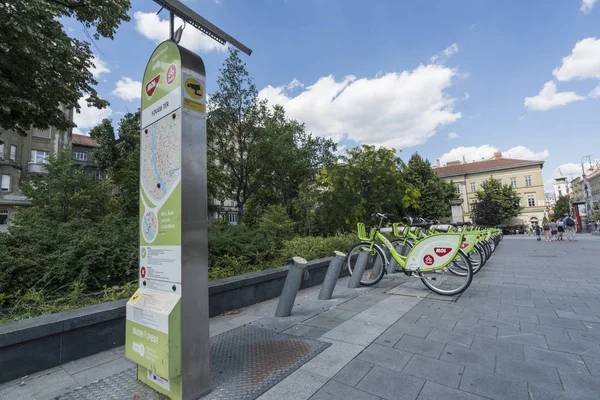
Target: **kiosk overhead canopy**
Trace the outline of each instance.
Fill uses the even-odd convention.
[[[193,26],[218,42],[222,44],[229,43],[234,46],[247,55],[251,55],[252,50],[247,47],[210,22],[188,7],[177,0],[153,0],[158,4],[180,18],[187,23]]]

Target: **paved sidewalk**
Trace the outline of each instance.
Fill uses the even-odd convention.
[[[259,399],[389,399],[597,399],[600,389],[600,238],[589,235],[577,235],[578,242],[537,242],[531,237],[507,237],[467,291],[455,302],[429,296],[427,290],[415,290],[423,285],[401,274],[389,274],[378,287],[347,290],[347,278],[341,279],[331,301],[317,301],[319,286],[300,292],[291,318],[273,317],[278,298],[243,309],[239,314],[215,317],[210,320],[211,336],[248,324],[329,342],[331,346],[262,395]],[[121,347],[15,381],[0,385],[0,399],[48,399],[132,367],[124,357]]]

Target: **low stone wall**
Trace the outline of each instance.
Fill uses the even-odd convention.
[[[0,325],[0,383],[5,382],[125,344],[125,306],[127,299],[114,302],[58,313]],[[281,294],[288,267],[289,266],[209,282],[209,308],[211,317],[219,315],[226,311],[237,309],[277,297]],[[331,258],[310,261],[307,266],[308,276],[302,283],[301,289],[322,284]],[[347,270],[343,268],[341,276],[347,275]]]

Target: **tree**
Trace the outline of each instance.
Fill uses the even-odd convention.
[[[416,204],[408,208],[408,214],[413,217],[419,217],[436,220],[451,216],[451,211],[450,200],[457,198],[453,184],[442,179],[434,172],[429,161],[422,158],[418,153],[414,153],[410,158],[405,169],[406,182],[421,194]]]
[[[492,177],[481,185],[481,189],[476,193],[477,201],[472,208],[471,217],[476,224],[490,226],[496,225],[509,220],[519,215],[522,209],[520,202],[521,200],[519,194],[509,185],[504,185],[498,180]]]
[[[415,205],[418,197],[418,192],[412,189],[405,180],[402,171],[402,160],[396,156],[394,149],[378,148],[374,146],[362,145],[364,146],[348,150],[338,163],[327,169],[322,170],[318,179],[322,193],[319,203],[317,214],[320,231],[329,234],[341,231],[354,230],[357,222],[365,222],[371,214],[377,211],[396,214],[398,218],[404,215],[407,208]]]
[[[304,125],[286,117],[283,107],[276,105],[265,117],[263,134],[255,143],[259,157],[263,161],[258,170],[253,173],[254,179],[260,181],[257,191],[249,202],[247,220],[257,220],[272,205],[282,205],[290,217],[297,222],[306,222],[308,210],[306,199],[302,194],[316,188],[316,177],[320,170],[328,167],[334,163],[336,159],[334,153],[336,146],[333,141],[315,136],[305,131]]]
[[[569,201],[569,197],[565,195],[561,196],[560,195],[556,202],[553,209],[553,218],[562,218],[566,214],[570,214]]]
[[[263,162],[260,149],[255,144],[262,139],[264,133],[263,124],[267,111],[266,101],[260,101],[257,96],[257,90],[242,61],[237,50],[231,50],[218,79],[218,90],[210,97],[207,124],[207,149],[210,196],[219,200],[234,199],[238,209],[238,223],[242,222],[246,203],[258,190],[262,183],[253,173],[260,170]]]
[[[140,128],[138,119],[133,113],[127,113],[119,123],[117,140],[111,120],[105,119],[90,131],[90,136],[100,144],[99,148],[94,150],[94,158],[99,168],[108,172],[110,182],[119,188],[121,209],[125,216],[137,220],[139,209],[139,179],[140,157]]]
[[[21,209],[14,215],[14,224],[9,227],[9,233],[0,234],[0,245],[3,255],[0,259],[0,294],[19,295],[30,289],[43,290],[56,296],[71,290],[75,284],[90,291],[99,290],[105,285],[122,284],[137,276],[137,259],[138,249],[137,230],[133,226],[137,221],[131,221],[116,212],[112,194],[112,186],[107,182],[97,180],[77,167],[67,152],[62,152],[55,156],[51,156],[47,168],[47,174],[30,176],[30,180],[23,185],[23,192],[30,199],[31,205]]]
[[[93,39],[97,41],[100,37],[112,39],[121,22],[131,20],[127,13],[130,7],[130,0],[11,0],[0,3],[0,98],[2,102],[0,109],[0,128],[26,134],[31,126],[42,129],[52,126],[64,131],[74,125],[65,107],[73,107],[79,111],[78,100],[85,95],[90,106],[102,108],[109,104],[99,98],[94,88],[97,83],[90,71],[93,55],[89,43],[69,37],[60,21],[61,18],[73,18],[82,23],[84,29],[94,28]]]

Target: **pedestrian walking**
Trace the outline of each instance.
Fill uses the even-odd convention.
[[[550,223],[551,239],[552,241],[557,240],[557,236],[558,228],[557,224],[555,221],[551,221]]]
[[[567,234],[567,240],[571,242],[571,241],[575,241],[576,225],[575,221],[569,214],[565,214],[565,218],[563,220],[563,224],[565,228],[565,230]]]
[[[541,241],[541,229],[539,225],[536,225],[535,228],[536,241]]]
[[[547,223],[549,222],[544,222],[542,227],[545,241],[550,241],[551,236],[550,231],[550,225]]]
[[[557,240],[562,241],[564,241],[563,236],[565,231],[564,228],[564,224],[562,220],[560,219],[558,220],[557,220],[558,238]]]

